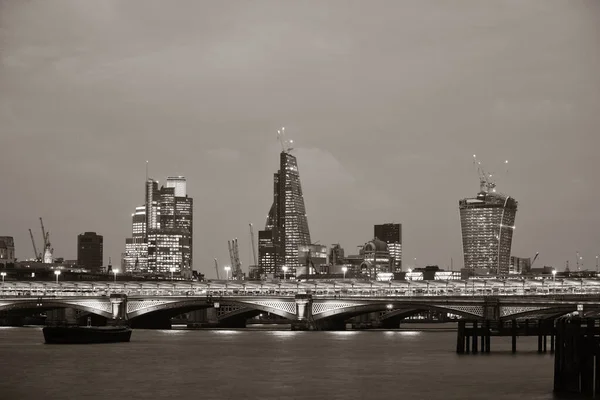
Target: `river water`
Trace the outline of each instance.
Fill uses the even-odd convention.
[[[279,399],[424,399],[428,400],[443,399],[552,399],[553,356],[536,354],[537,337],[519,338],[517,355],[510,354],[510,338],[492,338],[492,353],[483,355],[455,355],[456,332],[446,331],[382,331],[298,332],[260,329],[230,330],[134,330],[131,343],[87,345],[44,345],[41,327],[0,328],[0,400],[39,399]]]

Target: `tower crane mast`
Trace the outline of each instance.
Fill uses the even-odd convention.
[[[254,236],[253,225],[251,222],[249,225],[250,229],[250,233],[252,250],[254,262],[255,267],[256,266],[258,266],[258,263],[256,251],[255,238]]]
[[[42,256],[41,253],[38,253],[33,234],[31,229],[29,229],[29,231],[31,239],[35,257],[36,261],[41,259]]]
[[[241,262],[239,256],[238,240],[236,237],[233,241],[233,246],[234,262],[233,266],[232,266],[234,270],[232,276],[237,280],[242,280],[243,278],[243,273],[241,267]]]
[[[43,222],[42,217],[39,217],[40,222],[42,231],[44,247],[44,251],[46,249],[47,245],[47,236]]]
[[[218,264],[217,258],[214,258],[215,268],[217,279],[218,280],[220,280]]]

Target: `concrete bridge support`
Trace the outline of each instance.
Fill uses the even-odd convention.
[[[345,318],[331,318],[316,320],[313,318],[312,311],[313,302],[312,295],[308,294],[299,294],[295,296],[296,308],[296,320],[292,322],[291,329],[295,331],[319,331],[334,330],[336,331],[345,330]]]
[[[110,325],[120,325],[126,323],[128,319],[127,316],[127,294],[110,294],[110,300],[112,308],[112,318],[106,322]]]

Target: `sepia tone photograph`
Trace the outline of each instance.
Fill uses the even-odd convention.
[[[373,400],[513,400],[600,399],[600,178],[600,1],[589,0],[0,0],[0,400],[142,399]]]

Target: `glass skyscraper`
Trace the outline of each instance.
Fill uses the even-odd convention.
[[[124,263],[127,272],[160,273],[168,273],[172,271],[186,277],[191,277],[193,261],[193,199],[187,196],[185,177],[167,177],[167,184],[159,189],[157,181],[149,178],[146,182],[145,205],[136,208],[136,213],[132,215],[132,237],[127,239]]]
[[[509,196],[495,192],[495,184],[486,184],[482,180],[480,192],[473,198],[466,198],[459,201],[459,207],[461,224],[464,261],[464,267],[471,270],[480,269],[486,269],[491,273],[495,273],[499,275],[508,275],[510,262],[512,240],[518,203],[515,199]]]
[[[264,274],[275,276],[283,276],[282,267],[287,266],[286,276],[296,276],[296,269],[300,266],[298,250],[300,246],[310,245],[311,241],[296,158],[287,151],[281,151],[280,156],[280,167],[278,172],[274,174],[274,199],[268,215],[264,231],[259,231],[259,270]]]

